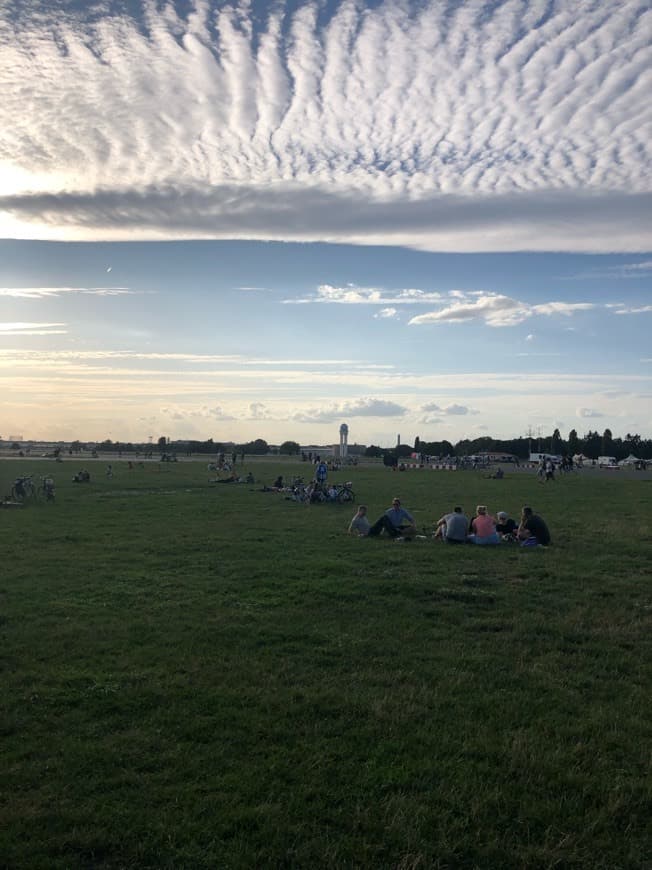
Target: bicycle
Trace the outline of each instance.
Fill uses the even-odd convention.
[[[352,488],[352,482],[348,481],[341,485],[337,485],[338,492],[337,493],[337,501],[342,504],[355,501],[355,494]]]
[[[36,493],[35,487],[31,476],[17,477],[12,487],[11,494],[12,498],[17,501],[21,501],[27,498],[34,497]]]
[[[55,501],[55,488],[53,479],[49,477],[41,477],[41,483],[38,489],[38,495],[48,501]]]

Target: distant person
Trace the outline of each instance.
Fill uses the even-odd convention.
[[[371,528],[371,525],[367,516],[367,505],[360,505],[357,512],[350,522],[348,533],[355,536],[364,537],[368,536]]]
[[[315,474],[315,478],[319,484],[324,484],[326,481],[328,473],[328,468],[326,463],[320,460],[316,467]]]
[[[463,511],[462,507],[456,506],[452,512],[441,517],[437,522],[436,527],[435,538],[440,538],[450,544],[458,544],[467,542],[467,532],[469,525],[469,521]]]
[[[108,478],[112,478],[113,474],[112,464],[108,464],[107,467],[106,471],[106,475]]]
[[[551,542],[551,536],[547,525],[541,516],[534,513],[531,507],[525,505],[522,510],[521,518],[517,534],[522,546],[548,546]]]
[[[548,459],[545,464],[545,480],[546,482],[555,480],[555,467],[553,461],[550,459]]]
[[[272,485],[272,489],[279,491],[283,489],[284,487],[283,476],[279,475],[276,479]]]
[[[485,505],[478,505],[476,509],[476,515],[471,524],[471,534],[469,534],[468,539],[471,543],[478,545],[492,545],[497,544],[501,541],[496,530],[496,521],[494,517],[489,514]]]
[[[369,531],[369,536],[379,536],[384,530],[390,537],[397,538],[402,538],[408,540],[416,534],[416,526],[415,521],[411,514],[404,508],[401,505],[400,499],[394,498],[392,502],[392,506],[374,523]]]
[[[251,471],[247,474],[245,481],[248,484],[253,484],[255,483],[255,479]]]
[[[508,513],[504,511],[499,511],[496,516],[497,516],[496,530],[503,540],[512,541],[516,539],[516,534],[518,530],[518,525],[514,519],[510,518]]]

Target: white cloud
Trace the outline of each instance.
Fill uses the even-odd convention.
[[[331,422],[356,417],[402,417],[408,412],[407,408],[392,401],[370,398],[364,398],[357,400],[344,402],[323,407],[318,407],[294,414],[292,419],[298,422],[320,423]]]
[[[466,406],[456,404],[452,404],[443,408],[443,412],[447,415],[452,415],[457,416],[471,414],[475,414],[479,413],[479,412]]]
[[[260,402],[254,402],[249,405],[245,417],[251,420],[263,420],[270,419],[271,416],[265,404]]]
[[[376,319],[390,319],[395,318],[398,312],[396,308],[392,307],[382,309],[373,315]]]
[[[22,288],[0,287],[0,297],[25,298],[41,299],[45,298],[62,296],[69,294],[76,294],[106,296],[113,296],[130,295],[136,292],[126,288],[80,288],[58,287],[28,287]]]
[[[416,289],[386,290],[378,288],[368,288],[351,285],[344,287],[336,287],[329,285],[322,285],[317,288],[316,293],[307,296],[283,300],[284,304],[328,303],[332,304],[373,305],[405,305],[426,304],[432,302],[438,302],[442,297],[441,293]]]
[[[576,412],[579,418],[599,418],[604,416],[604,414],[597,410],[589,408],[579,407]]]
[[[515,326],[534,316],[552,316],[557,315],[570,316],[577,312],[590,310],[598,306],[593,303],[575,303],[555,301],[532,305],[517,300],[502,294],[476,292],[465,294],[455,293],[458,301],[434,311],[413,317],[409,322],[410,326],[445,322],[458,323],[470,321],[481,321],[492,327]],[[535,336],[529,335],[526,340],[531,340]]]
[[[434,402],[430,402],[420,406],[420,411],[428,414],[432,412],[449,416],[461,416],[469,414],[477,414],[479,412],[467,406],[454,403],[445,406],[441,406]]]
[[[0,322],[0,337],[14,335],[42,335],[67,334],[67,330],[60,327],[67,327],[66,323],[23,322],[22,322]]]
[[[531,313],[549,316],[557,315],[570,316],[575,312],[591,310],[597,307],[595,303],[571,303],[558,301],[556,302],[549,302],[531,306]]]
[[[166,416],[176,421],[197,420],[208,420],[231,421],[235,420],[236,418],[224,411],[221,406],[207,407],[209,406],[202,406],[198,408],[188,408],[176,407],[172,408],[166,407],[161,408],[161,413]]]
[[[652,312],[652,305],[645,305],[647,306],[635,307],[625,307],[616,309],[614,313],[618,315],[632,314],[643,313],[647,313]]]
[[[139,5],[144,21],[97,6],[10,4],[0,16],[0,63],[3,97],[0,106],[0,235],[47,238],[265,238],[404,245],[433,250],[650,250],[649,130],[645,123],[649,93],[647,45],[652,13],[637,0],[609,4],[572,2],[475,4],[337,3],[328,20],[321,3],[267,4],[255,23],[252,5],[189,0],[183,16],[172,2]]]

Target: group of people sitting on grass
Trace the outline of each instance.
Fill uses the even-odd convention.
[[[552,540],[546,522],[528,506],[523,506],[519,524],[502,510],[495,517],[490,514],[485,505],[478,505],[474,516],[469,520],[460,506],[456,506],[452,512],[443,515],[435,524],[433,538],[451,544],[496,545],[503,543],[515,542],[525,547],[548,546]],[[364,537],[376,537],[383,534],[397,541],[409,541],[415,538],[427,538],[429,535],[418,535],[415,519],[401,504],[400,499],[394,498],[391,506],[372,525],[367,516],[367,506],[360,505],[349,526],[349,534]]]

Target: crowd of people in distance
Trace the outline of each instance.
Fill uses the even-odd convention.
[[[548,546],[551,542],[551,536],[546,522],[528,506],[524,506],[518,523],[504,511],[499,511],[495,517],[488,512],[487,506],[478,504],[474,516],[469,520],[460,506],[445,514],[435,523],[433,538],[450,544],[497,545],[503,543],[517,543],[524,547]],[[367,505],[360,505],[349,526],[349,534],[361,537],[376,537],[383,534],[397,541],[408,541],[429,536],[418,535],[415,519],[401,504],[400,499],[394,498],[391,506],[372,524],[367,517]]]

